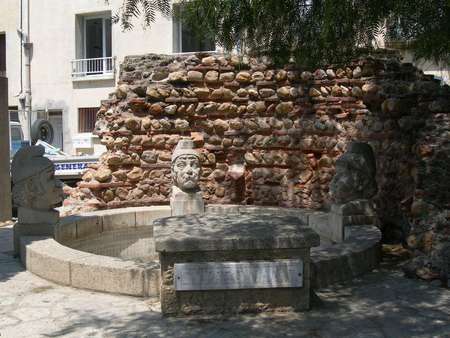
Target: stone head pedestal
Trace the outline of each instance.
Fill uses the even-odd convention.
[[[170,200],[171,211],[173,216],[177,216],[191,214],[204,213],[204,203],[202,195],[199,185],[199,181],[201,173],[201,168],[199,154],[194,149],[194,145],[192,140],[188,138],[182,138],[177,145],[172,155],[171,173],[173,182]]]

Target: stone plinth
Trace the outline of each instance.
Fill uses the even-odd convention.
[[[319,245],[319,236],[296,217],[288,216],[268,216],[245,214],[231,214],[227,215],[205,214],[159,219],[154,222],[155,249],[159,253],[161,266],[161,302],[162,310],[165,315],[211,314],[253,312],[280,310],[307,310],[310,304],[310,248]],[[203,278],[207,278],[212,284],[199,283]],[[195,276],[196,271],[203,276]],[[178,285],[188,285],[187,289]],[[254,284],[248,283],[253,278]]]
[[[202,192],[187,193],[181,190],[176,187],[173,187],[174,192],[172,194],[170,198],[171,216],[179,216],[193,214],[200,214],[204,213],[204,203],[202,195]]]
[[[340,229],[337,232],[338,235],[331,239],[337,242],[341,242],[350,236],[353,226],[370,225],[375,225],[376,221],[376,216],[370,201],[365,199],[360,199],[341,204],[332,204],[328,217],[328,224],[334,229]]]

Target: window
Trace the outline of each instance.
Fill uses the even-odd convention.
[[[94,15],[76,15],[76,60],[72,60],[72,76],[77,78],[80,77],[109,74],[113,76],[114,62],[112,55],[111,17],[110,12]]]
[[[6,38],[5,34],[0,34],[0,76],[6,77]]]
[[[82,133],[91,132],[94,130],[96,121],[96,117],[97,111],[100,109],[97,107],[92,107],[90,108],[79,108],[78,111],[78,129],[79,133]]]
[[[11,123],[12,122],[20,122],[19,117],[18,107],[16,106],[9,106],[8,109]]]
[[[176,53],[194,52],[203,51],[215,51],[215,44],[213,39],[200,38],[195,34],[193,29],[185,24],[182,23],[178,18],[174,17],[173,22],[173,52]],[[174,4],[174,11],[178,13],[181,9],[181,5],[177,4]]]
[[[85,31],[84,42],[85,42],[84,49],[84,58],[87,59],[98,58],[111,57],[111,18],[93,18],[85,17],[85,26],[84,33]]]

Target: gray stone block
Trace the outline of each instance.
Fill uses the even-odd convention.
[[[41,277],[59,284],[67,285],[71,285],[71,278],[70,265],[72,260],[85,256],[89,254],[68,248],[49,238],[45,239],[33,237],[23,237],[21,241],[22,249],[26,253],[21,255],[25,258],[25,265],[28,270]]]
[[[326,287],[334,283],[348,281],[357,276],[370,271],[378,266],[381,258],[381,233],[379,229],[373,226],[354,226],[349,234],[349,238],[342,243],[318,247],[311,250],[312,287],[317,288],[321,288]]]
[[[189,193],[184,192],[178,189],[178,190],[175,194],[175,187],[172,187],[172,194],[170,198],[170,202],[171,212],[172,216],[179,216],[191,214],[203,214],[205,211],[205,204],[204,206],[203,196],[201,192]]]
[[[375,214],[370,201],[363,199],[359,199],[361,200],[356,200],[348,202],[344,204],[331,204],[331,211],[338,214],[345,215],[362,215],[375,216]]]
[[[73,215],[72,216],[68,216],[60,219],[59,222],[55,225],[54,236],[55,240],[61,243],[65,243],[70,242],[76,240],[77,236],[76,222],[81,217]]]
[[[336,242],[343,242],[343,225],[340,217],[334,217],[334,214],[330,213],[320,212],[314,212],[308,215],[308,225],[315,231],[323,238]]]
[[[80,239],[88,237],[99,234],[103,231],[103,218],[99,216],[93,215],[82,215],[77,219],[76,224],[77,234],[77,238]]]
[[[204,251],[237,250],[300,248],[316,246],[320,244],[320,237],[310,227],[301,225],[298,217],[273,215],[269,217],[264,217],[248,213],[250,214],[230,215],[209,214],[201,215],[192,215],[159,219],[154,222],[155,251],[177,252],[184,251]]]
[[[153,297],[159,297],[160,295],[160,266],[159,262],[155,262],[155,263],[148,266],[144,269],[144,296]]]
[[[170,217],[171,215],[171,211],[169,206],[154,206],[150,207],[140,208],[135,208],[136,218],[136,227],[144,226],[153,227],[153,221],[159,218]]]
[[[133,211],[128,211],[124,212],[123,210],[114,210],[116,211],[107,210],[110,212],[102,214],[102,218],[103,230],[104,232],[114,230],[126,228],[136,227],[136,213]]]
[[[135,296],[144,296],[144,269],[139,267],[135,262],[118,259],[104,256],[90,255],[71,262],[70,265],[72,279],[70,284],[75,287],[113,293],[117,293]]]
[[[242,206],[236,205],[226,205],[214,204],[210,204],[205,207],[205,212],[208,213],[226,214],[231,213],[240,213]]]
[[[371,224],[369,225],[375,224],[375,218],[374,216],[364,215],[346,215],[348,216],[343,216],[343,223],[345,226],[358,225],[366,225]]]

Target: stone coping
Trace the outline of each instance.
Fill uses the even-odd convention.
[[[61,218],[59,223],[55,227],[54,238],[62,244],[67,244],[73,241],[85,239],[99,234],[104,232],[142,227],[151,227],[154,220],[160,218],[171,216],[170,206],[150,206],[148,207],[138,207],[118,209],[112,209],[89,212],[65,217]]]
[[[298,217],[286,215],[273,214],[268,217],[259,213],[242,213],[238,214],[228,213],[221,214],[209,213],[210,214],[180,216],[158,219],[153,222],[155,238],[155,248],[157,252],[215,251],[273,249],[293,249],[318,246],[320,242],[319,235],[306,225],[301,222]]]
[[[119,229],[139,227],[144,225],[151,226],[154,219],[169,216],[171,209],[167,206],[154,206],[150,207],[130,208],[98,211],[62,218],[60,223],[55,227],[55,238],[31,236],[21,238],[21,259],[28,270],[41,277],[60,284],[89,290],[145,297],[159,297],[160,262],[143,263],[117,258],[97,255],[73,249],[65,245],[75,239],[88,238],[93,234]],[[374,226],[352,226],[348,231],[347,239],[342,243],[318,247],[311,249],[312,273],[312,287],[317,288],[325,287],[333,283],[345,281],[376,268],[380,259],[380,250],[381,232]],[[269,215],[275,212],[297,216],[308,223],[308,215],[318,213],[306,210],[245,206],[207,206],[207,212],[256,212]]]

